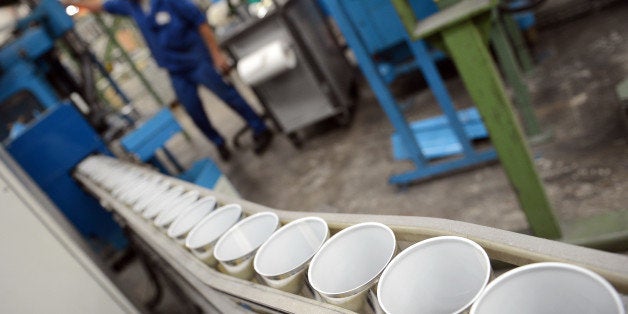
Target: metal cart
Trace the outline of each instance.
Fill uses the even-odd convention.
[[[281,132],[286,133],[297,148],[301,143],[300,130],[322,120],[333,117],[341,124],[350,122],[352,101],[351,96],[354,83],[354,70],[344,56],[343,52],[328,28],[324,17],[315,1],[303,0],[289,0],[282,3],[275,2],[275,9],[262,19],[252,18],[242,22],[228,30],[218,33],[220,45],[231,53],[235,59],[239,60],[275,40],[280,40],[288,44],[296,53],[297,61],[296,67],[257,85],[251,87]]]

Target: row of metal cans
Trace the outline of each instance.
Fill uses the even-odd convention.
[[[78,170],[108,191],[113,196],[185,247],[200,260],[224,273],[246,280],[256,280],[276,289],[302,295],[306,285],[317,299],[357,312],[364,312],[368,295],[376,295],[376,312],[395,313],[461,313],[466,312],[482,314],[507,313],[596,313],[621,314],[625,312],[620,296],[608,281],[590,270],[566,263],[537,263],[515,268],[495,278],[488,255],[480,245],[470,239],[454,236],[433,237],[413,244],[400,251],[395,234],[389,226],[374,221],[352,225],[332,235],[325,220],[315,216],[298,219],[281,226],[279,218],[274,212],[261,212],[246,216],[240,204],[218,204],[213,196],[202,197],[199,190],[186,188],[162,176],[135,165],[102,156],[92,156],[79,165]]]

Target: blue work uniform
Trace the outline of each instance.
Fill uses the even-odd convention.
[[[168,70],[174,90],[180,103],[182,103],[195,123],[209,139],[219,146],[225,143],[224,139],[212,126],[203,108],[198,92],[197,86],[200,84],[207,87],[240,115],[253,130],[255,134],[259,134],[267,130],[263,121],[251,108],[232,85],[224,81],[219,73],[215,70],[211,56],[198,30],[199,26],[206,22],[206,18],[198,8],[189,0],[151,0],[149,12],[144,11],[139,1],[129,0],[110,0],[103,3],[103,9],[109,13],[128,16],[132,17],[136,22],[154,58],[159,66]]]

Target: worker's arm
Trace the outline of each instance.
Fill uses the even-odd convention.
[[[214,66],[223,74],[227,72],[230,68],[229,62],[227,58],[220,48],[217,42],[213,31],[206,22],[202,23],[198,26],[198,30],[208,49],[210,53],[213,60]]]
[[[170,3],[174,10],[172,11],[187,21],[197,29],[209,52],[213,60],[214,65],[219,72],[223,74],[231,68],[227,58],[220,48],[213,31],[207,22],[206,16],[199,9],[191,0],[177,0]]]
[[[66,6],[73,5],[77,7],[89,10],[91,12],[95,13],[103,11],[103,1],[101,0],[84,0],[80,1],[66,0],[61,0],[62,4]]]

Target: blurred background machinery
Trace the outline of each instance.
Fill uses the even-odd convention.
[[[110,248],[121,249],[125,247],[126,242],[119,227],[97,202],[82,191],[71,177],[73,169],[79,161],[94,153],[110,154],[105,143],[133,124],[130,110],[126,115],[109,107],[97,98],[94,88],[94,69],[101,69],[86,45],[72,30],[74,24],[58,1],[46,0],[30,6],[30,13],[15,22],[12,34],[0,48],[0,106],[3,144],[10,153],[86,237],[100,250]],[[60,62],[58,43],[79,63],[80,73],[72,73]]]

